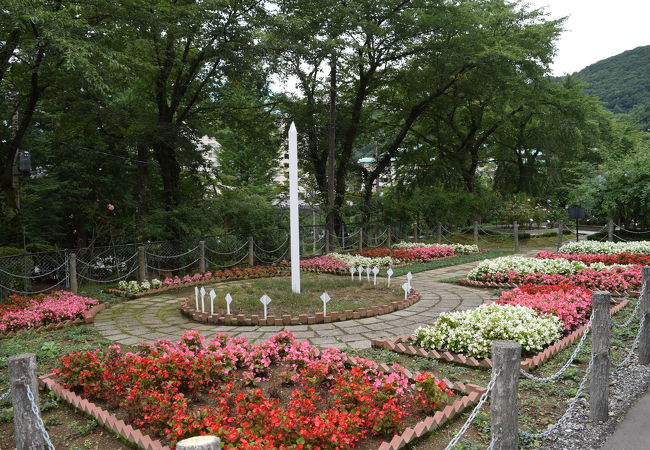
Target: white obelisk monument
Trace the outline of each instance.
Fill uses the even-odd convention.
[[[291,267],[292,291],[295,293],[301,293],[300,274],[300,252],[299,229],[299,207],[298,184],[297,129],[292,121],[289,131],[289,194],[290,216],[290,245]]]

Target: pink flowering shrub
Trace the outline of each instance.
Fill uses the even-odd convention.
[[[322,271],[337,271],[342,269],[346,269],[347,265],[342,261],[336,258],[328,256],[323,256],[302,260],[300,262],[300,266],[302,269]],[[285,262],[283,260],[283,265]]]
[[[585,323],[591,312],[592,300],[592,291],[586,288],[569,284],[551,285],[540,285],[527,284],[508,291],[505,291],[495,303],[526,306],[539,313],[556,315],[564,323],[566,331],[570,331]]]
[[[425,247],[407,248],[403,250],[412,255],[414,259],[425,261],[448,257],[456,256],[453,247],[442,247],[432,246],[430,247]]]
[[[4,313],[0,316],[0,333],[7,333],[54,324],[70,320],[83,318],[84,313],[88,311],[90,307],[99,304],[97,300],[80,296],[69,292],[61,291],[57,291],[41,296],[36,296],[33,301],[29,302],[20,310],[9,311]]]
[[[484,274],[479,277],[479,281],[519,284],[551,285],[572,284],[595,290],[602,290],[623,292],[624,291],[638,290],[641,285],[642,277],[641,273],[642,267],[637,265],[629,266],[615,266],[608,269],[597,270],[588,268],[582,269],[571,275],[551,274],[534,273],[526,274],[513,270],[491,274]]]

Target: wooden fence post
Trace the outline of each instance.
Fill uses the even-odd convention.
[[[325,231],[325,254],[329,254],[331,251],[330,235],[330,231],[328,227]]]
[[[439,245],[442,241],[442,224],[443,223],[439,222],[437,224],[437,242]]]
[[[388,248],[391,248],[392,246],[392,230],[390,225],[389,224],[387,231],[387,244]]]
[[[497,340],[492,343],[492,359],[493,365],[492,372],[496,377],[494,386],[491,395],[490,409],[491,423],[491,433],[493,437],[495,450],[510,450],[518,448],[518,386],[521,355],[521,346],[517,341]]]
[[[560,220],[558,223],[557,242],[557,247],[556,251],[560,252],[559,251],[563,243],[563,241],[564,221]]]
[[[519,252],[519,234],[518,230],[519,230],[518,222],[514,220],[513,228],[514,234],[513,232],[514,240],[514,250],[515,252]]]
[[[590,385],[590,401],[591,419],[595,422],[608,420],[609,376],[609,363],[610,325],[610,293],[606,291],[595,291],[592,296],[593,300],[592,343],[592,357],[593,361],[592,365]]]
[[[642,269],[642,289],[645,282],[645,288],[641,293],[640,302],[640,317],[643,321],[643,325],[640,331],[640,338],[638,354],[639,364],[647,365],[650,364],[650,266],[644,266]]]
[[[176,450],[216,450],[221,449],[221,443],[219,438],[214,436],[209,436],[206,435],[202,436],[197,436],[186,439],[179,441],[176,445]]]
[[[77,264],[76,253],[70,253],[68,257],[68,265],[69,265],[68,269],[70,285],[70,289],[72,293],[77,294],[78,292]]]
[[[145,247],[143,246],[138,246],[138,282],[142,282],[146,280],[146,266],[145,251]]]
[[[27,394],[26,384],[31,388],[37,408],[39,404],[38,387],[36,372],[36,358],[35,354],[20,354],[11,356],[7,360],[8,370],[13,408],[13,414],[15,433],[15,447],[19,450],[36,449],[40,450],[44,448],[44,442],[38,424],[37,419],[32,410],[30,401]]]
[[[253,267],[255,263],[254,250],[254,240],[252,236],[249,236],[248,241],[248,266]]]
[[[199,241],[198,245],[199,251],[199,272],[201,273],[205,273],[206,271],[205,247],[205,241],[201,240],[203,241]]]
[[[358,249],[359,251],[363,251],[363,246],[364,230],[362,226],[359,230],[359,236]]]
[[[611,219],[609,219],[608,222],[608,240],[609,242],[613,242],[614,240],[614,221]]]
[[[414,241],[412,242],[418,242],[419,238],[419,225],[417,221],[414,224]]]
[[[478,246],[479,240],[479,226],[478,221],[474,221],[473,227],[473,231],[474,245]]]

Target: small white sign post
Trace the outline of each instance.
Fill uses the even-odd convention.
[[[369,265],[367,268],[366,266],[365,272],[366,270],[367,281],[370,282],[370,274],[372,270],[372,269]]]
[[[198,286],[195,286],[195,304],[196,308],[195,308],[198,312],[199,306],[199,299],[198,301],[199,295],[199,290]]]
[[[380,271],[378,267],[374,267],[372,271],[373,273],[374,278],[373,279],[373,283],[376,287],[377,283],[377,276],[379,272]]]
[[[411,281],[413,277],[413,276],[411,272],[408,272],[406,276],[408,285],[409,285],[409,291],[411,288]]]
[[[228,293],[225,297],[227,309],[227,314],[230,315],[230,305],[232,301],[232,298],[230,293]]]
[[[327,314],[327,304],[330,300],[330,297],[327,292],[324,292],[320,297],[323,303],[323,315],[326,316]]]
[[[402,288],[404,291],[404,297],[405,301],[408,297],[408,294],[410,290],[410,287],[407,281],[406,283],[402,284]]]
[[[357,270],[353,267],[352,266],[349,270],[351,274],[351,278],[353,282],[354,280],[354,275],[356,271]]]
[[[271,298],[267,295],[265,294],[260,298],[260,302],[263,304],[264,310],[264,320],[267,320],[267,307],[270,302],[271,302]]]
[[[205,297],[206,291],[204,287],[201,287],[200,291],[201,297],[201,312],[205,312]]]
[[[289,131],[289,194],[290,216],[290,244],[291,266],[292,292],[299,294],[301,292],[300,273],[300,252],[299,229],[299,206],[298,183],[298,167],[297,144],[297,132],[295,124],[292,121]]]
[[[214,313],[214,301],[216,297],[216,294],[214,290],[211,290],[209,294],[210,298],[210,312],[212,316]]]
[[[357,270],[359,275],[359,279],[361,282],[362,278],[362,275],[364,270],[363,266],[359,266]]]
[[[390,283],[391,277],[392,276],[394,272],[393,272],[392,268],[389,268],[387,271],[387,286],[390,287]]]

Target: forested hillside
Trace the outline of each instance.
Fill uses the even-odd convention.
[[[650,104],[650,45],[633,49],[595,63],[579,71],[580,77],[588,83],[587,92],[597,96],[602,100],[607,108],[616,113],[631,113],[637,116],[647,109]],[[644,115],[647,122],[648,111]]]

